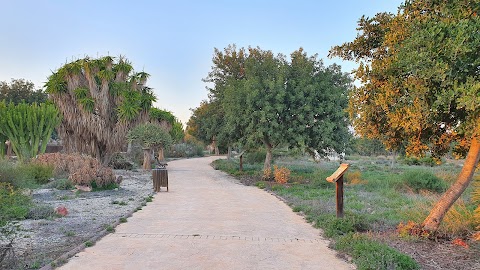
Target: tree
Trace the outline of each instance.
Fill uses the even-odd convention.
[[[135,141],[141,144],[143,148],[144,152],[144,156],[143,169],[147,170],[151,170],[151,152],[152,148],[162,148],[162,149],[171,145],[172,141],[171,137],[166,129],[156,124],[148,123],[137,125],[135,128],[128,132],[127,137],[129,141]]]
[[[168,132],[174,143],[182,140],[184,136],[183,127],[182,123],[169,111],[163,110],[156,108],[150,108],[150,122],[157,124],[169,131]],[[163,146],[158,149],[158,156],[159,160],[163,161],[165,159],[164,154],[164,148]]]
[[[354,75],[363,83],[350,94],[349,113],[356,131],[363,136],[380,139],[390,148],[395,149],[406,143],[406,155],[421,156],[430,151],[434,157],[439,157],[447,152],[452,142],[457,144],[457,151],[468,152],[463,168],[456,181],[439,200],[423,223],[422,228],[429,231],[436,231],[448,210],[469,185],[480,157],[480,32],[479,1],[439,1],[415,0],[405,2],[396,15],[381,12],[372,18],[362,17],[359,21],[359,33],[355,40],[333,48],[330,52],[331,56],[339,56],[347,60],[355,60],[360,64]]]
[[[35,103],[31,104],[21,103],[17,105],[10,103],[7,106],[3,100],[0,104],[0,134],[7,138],[11,143],[12,149],[20,160],[27,160],[32,157],[34,157],[39,153],[44,153],[48,142],[55,127],[60,123],[61,119],[58,110],[54,105],[45,103],[39,104]]]
[[[187,132],[194,137],[206,144],[210,144],[211,143],[215,151],[215,155],[219,155],[219,144],[223,144],[223,141],[219,142],[219,138],[224,139],[223,133],[225,126],[222,125],[225,123],[224,118],[224,113],[222,113],[221,108],[219,101],[202,101],[199,107],[191,109],[192,115],[187,124]]]
[[[64,116],[58,131],[63,143],[66,153],[77,152],[90,155],[107,165],[112,154],[121,150],[125,143],[125,137],[128,131],[139,123],[149,121],[149,110],[155,98],[151,89],[145,85],[149,74],[142,72],[134,72],[130,62],[121,56],[117,59],[107,56],[97,59],[84,58],[66,64],[51,75],[46,84],[46,91]]]
[[[24,79],[12,79],[10,83],[3,81],[0,82],[0,101],[4,100],[7,103],[13,102],[14,104],[18,104],[24,102],[28,104],[37,103],[42,103],[46,102],[48,97],[46,93],[41,89],[36,89],[33,83]]]
[[[310,57],[301,49],[291,54],[291,62],[287,61],[285,56],[257,48],[242,49],[237,50],[234,45],[230,45],[222,52],[216,49],[213,60],[214,66],[205,81],[215,84],[210,90],[210,101],[202,104],[194,117],[198,117],[201,113],[211,120],[213,115],[221,119],[213,122],[220,128],[216,133],[225,138],[229,143],[238,142],[247,148],[255,148],[262,144],[266,150],[264,170],[271,167],[273,149],[279,145],[294,147],[302,146],[310,149],[312,153],[316,150],[321,153],[325,153],[332,149],[342,151],[348,138],[347,117],[344,111],[350,80],[348,76],[341,73],[339,65],[324,67],[321,61],[317,60],[316,55]],[[218,108],[211,114],[204,107]]]

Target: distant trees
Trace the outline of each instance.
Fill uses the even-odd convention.
[[[132,66],[128,60],[122,57],[116,58],[108,56],[96,59],[86,58],[77,60],[66,64],[53,73],[49,78],[45,86],[52,100],[64,116],[58,131],[59,135],[62,139],[66,152],[77,152],[90,155],[107,164],[112,154],[121,150],[124,145],[127,132],[138,124],[149,121],[149,111],[155,98],[151,89],[146,84],[149,74],[142,72],[134,72]]]
[[[36,89],[33,83],[24,79],[12,79],[10,83],[3,81],[0,82],[0,101],[4,100],[7,103],[13,102],[14,104],[18,104],[24,102],[28,104],[37,103],[43,103],[47,100],[48,96],[42,89]]]
[[[458,153],[468,153],[462,171],[455,182],[434,207],[422,225],[424,229],[431,231],[437,230],[445,214],[469,185],[480,158],[480,6],[478,1],[443,1],[411,0],[402,5],[397,14],[379,13],[372,18],[362,17],[358,24],[359,33],[355,40],[333,48],[330,55],[356,61],[360,64],[354,75],[363,83],[350,93],[349,113],[357,133],[369,138],[375,138],[384,142],[386,146],[394,149],[406,144],[406,155],[423,156],[427,150],[437,157],[446,153],[454,142]]]
[[[321,154],[325,154],[330,150],[342,152],[349,137],[347,116],[344,110],[347,105],[347,92],[351,83],[350,78],[341,72],[339,66],[333,65],[325,68],[316,55],[310,57],[301,49],[292,53],[289,61],[282,55],[258,48],[237,49],[233,44],[221,51],[215,48],[212,69],[205,80],[213,85],[210,89],[210,100],[201,104],[194,112],[189,122],[189,128],[195,135],[207,140],[217,139],[227,144],[238,143],[248,148],[263,145],[267,151],[264,167],[270,168],[272,160],[272,150],[279,145],[286,145],[290,147],[303,147],[313,153],[315,150]]]

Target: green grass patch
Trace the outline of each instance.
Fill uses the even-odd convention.
[[[356,233],[348,233],[338,238],[335,244],[335,248],[340,251],[350,254],[358,270],[392,269],[401,270],[409,270],[420,269],[419,265],[410,257],[386,245],[371,239],[364,235]]]

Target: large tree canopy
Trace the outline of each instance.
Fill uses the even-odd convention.
[[[291,147],[303,147],[323,153],[329,150],[343,151],[348,133],[346,116],[344,110],[347,103],[347,91],[350,85],[350,78],[341,72],[337,65],[326,67],[314,56],[309,56],[301,49],[292,53],[290,62],[283,54],[276,55],[270,51],[258,48],[238,49],[233,45],[229,45],[223,52],[215,48],[212,70],[204,81],[214,84],[210,89],[210,101],[202,104],[194,113],[195,121],[208,127],[205,132],[201,127],[196,129],[197,133],[205,134],[207,139],[214,136],[223,137],[227,143],[239,142],[247,148],[262,145],[267,149],[265,168],[270,167],[273,148],[279,145],[287,145]],[[198,121],[199,116],[206,116],[207,120]]]
[[[363,83],[350,94],[349,113],[356,131],[363,136],[380,139],[390,148],[396,148],[405,143],[407,155],[422,156],[429,150],[434,156],[442,156],[450,147],[453,141],[457,144],[456,151],[468,153],[463,169],[457,180],[436,205],[422,225],[428,230],[436,230],[446,212],[467,187],[471,180],[480,155],[480,1],[458,0],[441,1],[414,0],[405,2],[396,14],[381,13],[372,18],[362,17],[359,21],[359,33],[355,40],[333,48],[330,55],[356,61],[360,64],[354,75]]]
[[[108,56],[97,59],[84,58],[64,65],[50,76],[46,85],[46,90],[64,117],[58,131],[67,152],[78,152],[88,154],[107,164],[113,153],[121,150],[124,145],[127,132],[135,125],[149,120],[149,110],[155,98],[150,88],[145,85],[149,75],[144,72],[134,72],[130,62],[121,56],[117,59]]]

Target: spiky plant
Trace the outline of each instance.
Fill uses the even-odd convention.
[[[151,88],[144,86],[149,75],[144,72],[135,73],[130,62],[123,57],[115,58],[106,56],[96,59],[84,58],[66,64],[51,75],[46,84],[46,90],[63,115],[63,120],[58,130],[59,135],[63,141],[64,148],[67,153],[80,153],[87,154],[96,158],[104,164],[108,163],[113,153],[121,151],[125,144],[125,138],[128,131],[136,125],[149,120],[149,110],[152,104],[156,100]]]
[[[54,129],[60,123],[61,119],[58,110],[53,104],[43,103],[39,104],[35,103],[31,104],[21,103],[16,105],[13,103],[5,104],[5,102],[0,102],[0,134],[10,140],[12,148],[20,160],[26,160],[37,155],[39,153],[44,153],[48,142]]]

